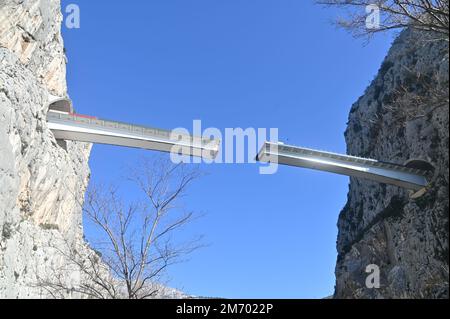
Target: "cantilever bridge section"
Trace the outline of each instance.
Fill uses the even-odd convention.
[[[201,157],[207,159],[215,159],[219,153],[220,145],[220,140],[187,135],[164,130],[113,121],[102,120],[94,117],[84,115],[74,114],[70,100],[51,96],[47,118],[48,125],[58,140],[66,140],[122,146],[165,152],[176,153],[183,155]],[[418,197],[426,191],[428,184],[427,178],[430,174],[430,170],[420,169],[406,165],[402,165],[375,160],[286,145],[282,143],[265,142],[256,159],[261,162],[275,162],[279,164],[319,170],[353,177],[366,179],[385,184],[395,185],[415,192],[414,197]]]
[[[428,185],[427,176],[429,172],[422,170],[401,165],[357,157],[320,151],[277,143],[265,142],[258,156],[258,161],[265,162],[277,162],[278,164],[306,168],[334,173],[353,177],[366,179],[385,184],[393,185],[408,189],[417,192],[424,191]]]
[[[221,141],[182,134],[178,134],[175,132],[118,122],[98,119],[94,117],[64,112],[58,110],[50,109],[47,115],[48,126],[58,140],[65,140],[103,144],[145,149],[173,153],[177,153],[181,155],[194,156],[210,159],[214,159],[218,154]]]

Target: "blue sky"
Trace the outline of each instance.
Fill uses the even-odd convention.
[[[69,93],[78,112],[104,118],[168,129],[179,127],[191,128],[193,119],[201,119],[204,127],[231,128],[279,128],[280,139],[291,144],[345,153],[344,133],[350,108],[374,77],[392,41],[392,35],[378,36],[367,45],[329,23],[339,12],[314,5],[312,1],[288,0],[132,0],[124,2],[100,0],[64,0],[62,4],[77,3],[81,10],[81,29],[63,29],[68,58],[68,77]],[[188,262],[176,266],[170,270],[171,285],[194,295],[234,298],[320,298],[333,294],[338,214],[345,204],[349,178],[318,172],[282,166],[276,175],[264,176],[258,174],[258,165],[242,165],[206,165],[202,167],[208,175],[195,183],[184,202],[186,207],[207,214],[187,229],[187,234],[203,234],[209,246],[194,253]],[[134,165],[147,151],[95,145],[90,162],[94,184],[120,180],[125,166]]]

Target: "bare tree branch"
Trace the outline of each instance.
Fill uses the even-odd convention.
[[[346,10],[347,18],[337,19],[337,25],[349,31],[356,37],[365,36],[369,37],[376,33],[396,29],[411,28],[434,33],[438,39],[448,41],[449,37],[449,0],[318,0],[318,4],[337,7]],[[366,10],[368,8],[377,8],[380,13],[380,21],[377,27],[368,27],[366,22],[369,14]]]
[[[194,219],[194,213],[185,213],[177,206],[189,187],[200,175],[198,171],[182,164],[174,165],[167,159],[148,159],[141,162],[138,168],[134,168],[127,179],[142,192],[142,198],[136,203],[127,204],[120,198],[118,187],[102,188],[91,186],[87,193],[83,209],[86,222],[97,230],[98,236],[90,245],[93,250],[68,245],[59,251],[75,268],[79,269],[85,279],[72,287],[68,287],[64,280],[65,269],[55,269],[56,276],[40,279],[38,286],[44,288],[52,297],[63,296],[65,291],[76,292],[88,298],[105,299],[125,298],[134,299],[150,298],[158,295],[161,287],[158,283],[162,275],[168,267],[179,261],[181,256],[185,255],[200,247],[196,241],[180,244],[173,241],[173,234]]]

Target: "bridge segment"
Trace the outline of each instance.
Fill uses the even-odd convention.
[[[353,177],[366,179],[385,184],[393,185],[408,189],[416,192],[423,191],[428,185],[427,176],[430,172],[397,164],[384,162],[376,160],[321,151],[278,143],[265,142],[261,150],[258,155],[257,160],[263,162],[270,162],[285,165],[306,168],[334,173]]]

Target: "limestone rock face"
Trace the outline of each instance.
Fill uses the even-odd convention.
[[[66,242],[82,242],[81,207],[90,172],[88,162],[91,147],[87,144],[68,142],[66,148],[59,147],[46,122],[46,116],[49,94],[63,97],[67,95],[66,80],[66,61],[60,29],[62,18],[59,0],[0,0],[0,298],[26,298],[45,297],[45,292],[36,287],[38,277],[49,269],[53,269],[64,266],[65,261],[55,253],[55,247],[63,249]],[[79,279],[77,273],[68,271],[66,278],[68,283]]]
[[[346,208],[341,212],[338,224],[339,232],[337,246],[339,255],[336,270],[335,298],[448,298],[448,207],[448,177],[449,124],[448,87],[448,44],[437,41],[429,34],[421,34],[416,31],[406,30],[395,41],[377,76],[361,98],[352,107],[346,134],[348,153],[401,164],[413,159],[426,161],[434,167],[427,193],[422,198],[412,199],[408,191],[395,187],[352,178]],[[380,289],[368,289],[366,285],[367,276],[366,269],[368,265],[377,265],[381,273]]]

